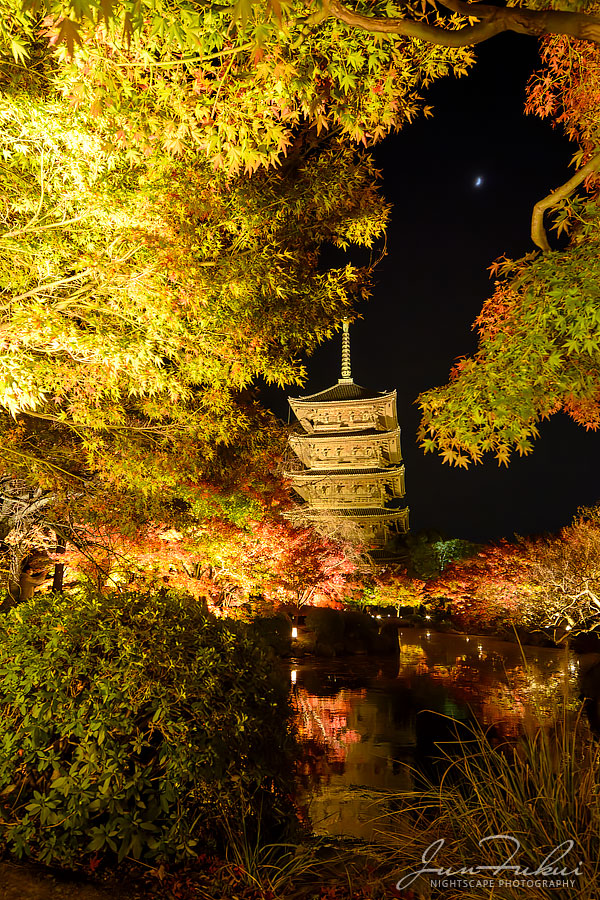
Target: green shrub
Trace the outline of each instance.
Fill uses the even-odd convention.
[[[289,771],[290,717],[285,686],[274,673],[268,654],[237,625],[217,619],[195,600],[164,592],[152,595],[125,593],[74,599],[43,594],[0,617],[0,792],[3,846],[16,855],[77,867],[93,854],[154,860],[183,858],[207,846],[219,847],[225,819],[235,824],[244,815],[246,826],[281,839],[291,818],[284,765]]]

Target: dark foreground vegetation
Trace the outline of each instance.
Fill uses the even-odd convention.
[[[20,898],[70,897],[85,900],[98,897],[190,898],[324,896],[322,882],[333,883],[346,867],[356,868],[357,889],[338,896],[362,896],[358,866],[347,853],[345,863],[331,847],[313,843],[293,803],[294,739],[287,688],[278,670],[276,656],[241,624],[214,617],[197,599],[163,591],[151,594],[116,592],[106,595],[81,590],[77,595],[38,595],[1,616],[0,703],[3,725],[0,749],[1,843],[7,889]]]
[[[473,856],[481,866],[498,861],[498,846],[478,850],[478,840],[490,834],[513,834],[521,840],[527,859],[542,857],[563,841],[574,841],[569,860],[583,862],[578,898],[593,899],[600,855],[599,748],[567,697],[565,711],[554,724],[531,722],[517,742],[504,743],[496,733],[461,728],[454,743],[441,746],[436,781],[428,785],[418,774],[418,792],[391,798],[399,827],[370,845],[315,839],[293,804],[294,738],[288,695],[272,651],[244,625],[215,617],[193,598],[163,591],[156,593],[116,592],[106,595],[80,590],[77,595],[38,595],[2,615],[0,651],[0,706],[4,725],[0,753],[1,838],[7,898],[98,900],[105,897],[147,900],[275,900],[368,900],[428,898],[431,890],[422,878],[396,889],[397,882],[419,868],[422,853],[434,841],[444,838],[444,866],[458,868]],[[324,635],[340,620],[334,610],[314,611]],[[572,897],[569,891],[537,888],[526,895],[533,898]],[[355,628],[365,617],[352,612],[347,619]],[[511,900],[523,896],[516,888],[501,895]],[[448,897],[483,895],[461,889]]]
[[[2,842],[15,857],[83,869],[95,858],[117,863],[129,858],[153,864],[157,861],[188,859],[200,852],[222,852],[228,839],[240,833],[255,841],[261,831],[273,840],[285,841],[294,822],[291,800],[292,745],[287,694],[268,654],[238,626],[217,619],[195,600],[163,592],[152,596],[115,592],[107,596],[85,594],[77,598],[40,595],[3,617],[0,645],[0,702],[4,725],[0,756],[0,786],[4,821]]]

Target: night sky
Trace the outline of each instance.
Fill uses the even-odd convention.
[[[503,253],[516,258],[534,249],[528,233],[533,204],[571,176],[568,165],[575,148],[545,122],[522,115],[525,85],[537,62],[536,40],[514,35],[501,35],[480,46],[478,67],[466,78],[442,81],[429,90],[426,101],[434,106],[434,118],[415,122],[376,148],[375,157],[384,174],[383,191],[393,208],[385,258],[378,267],[373,298],[359,310],[364,318],[351,329],[353,378],[358,383],[377,390],[396,388],[412,531],[434,528],[449,536],[482,541],[558,530],[569,522],[579,506],[599,501],[600,433],[587,432],[560,413],[541,425],[533,454],[522,459],[515,456],[508,469],[498,467],[493,457],[468,471],[452,469],[434,455],[425,456],[415,443],[419,412],[413,403],[420,392],[445,382],[455,358],[474,351],[476,344],[472,323],[493,288],[486,268]],[[339,336],[308,359],[309,381],[304,391],[291,390],[294,395],[316,391],[335,383],[339,376],[340,344]],[[267,402],[279,416],[286,416],[286,392],[269,393]]]

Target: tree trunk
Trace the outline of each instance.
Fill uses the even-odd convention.
[[[63,593],[64,571],[65,567],[64,563],[56,563],[55,566],[52,584],[52,593]],[[56,553],[61,555],[65,553],[66,547],[66,540],[64,536],[57,535]]]

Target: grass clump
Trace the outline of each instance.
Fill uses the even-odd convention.
[[[423,875],[411,883],[409,875],[425,866],[457,872],[449,878],[464,879],[466,883],[443,889],[444,900],[469,900],[486,896],[514,900],[527,896],[528,900],[556,900],[560,899],[597,900],[600,877],[600,747],[578,715],[574,722],[566,714],[551,727],[541,725],[522,736],[517,742],[501,743],[495,734],[474,725],[466,738],[463,731],[456,743],[440,746],[444,772],[438,785],[429,783],[424,791],[400,798],[401,815],[412,817],[413,835],[402,848],[394,847],[400,891],[410,890],[416,898],[435,896],[438,889],[430,883],[440,875]],[[553,885],[550,869],[582,872],[571,876],[570,884]],[[476,881],[495,877],[495,886],[484,890]],[[535,873],[546,859],[547,870],[536,875],[522,875],[523,868]],[[461,874],[460,869],[479,866],[493,868]],[[523,867],[517,871],[493,869],[504,864]],[[440,842],[436,853],[429,849],[436,841]]]

